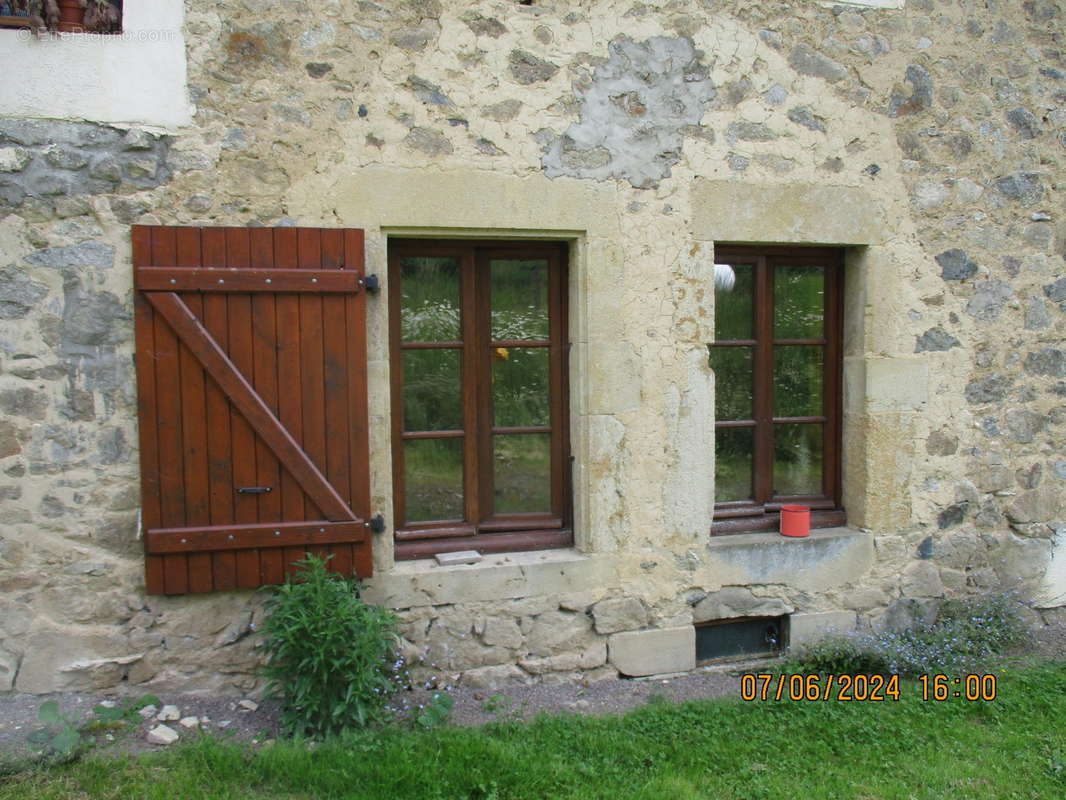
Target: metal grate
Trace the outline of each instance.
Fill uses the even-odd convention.
[[[777,655],[787,647],[789,617],[785,615],[774,617],[750,617],[719,620],[696,626],[696,660],[698,664],[760,656]]]

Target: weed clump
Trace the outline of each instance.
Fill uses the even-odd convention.
[[[288,735],[321,738],[364,727],[387,718],[386,702],[404,683],[400,660],[395,657],[398,619],[391,611],[365,603],[360,597],[358,583],[328,572],[327,560],[310,555],[298,563],[300,571],[275,590],[266,607],[264,648],[270,659],[262,672],[267,679],[266,695],[282,702],[282,723]]]
[[[787,672],[804,673],[899,674],[906,676],[936,673],[977,671],[992,658],[1025,639],[1026,629],[1018,601],[1007,592],[971,598],[944,601],[933,622],[921,622],[901,631],[865,632],[829,637],[811,646],[800,656],[786,662],[783,667]]]

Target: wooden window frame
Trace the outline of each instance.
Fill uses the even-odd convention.
[[[715,247],[715,262],[751,264],[754,268],[753,339],[712,342],[710,347],[753,346],[753,419],[744,421],[715,421],[716,430],[731,427],[754,427],[753,482],[754,501],[735,501],[715,503],[711,535],[777,530],[781,505],[794,504],[811,507],[811,528],[834,527],[846,524],[846,515],[842,507],[842,385],[844,252],[842,248],[721,245]],[[824,336],[818,339],[774,339],[773,270],[789,266],[824,266],[826,271],[824,321]],[[773,426],[782,422],[816,422],[823,425],[823,457],[822,490],[820,494],[784,496],[773,494]],[[822,414],[814,417],[773,417],[774,346],[816,344],[825,346]]]
[[[563,242],[472,240],[390,239],[388,243],[393,480],[393,509],[396,522],[395,551],[396,560],[426,558],[441,553],[472,549],[484,553],[528,551],[571,546],[573,542],[569,417],[567,292],[568,248]],[[460,311],[462,341],[442,343],[403,342],[402,338],[400,260],[406,256],[454,256],[460,261]],[[489,261],[500,256],[545,258],[549,265],[549,339],[536,341],[491,341]],[[406,523],[405,501],[404,442],[415,439],[463,437],[464,520]],[[404,428],[402,353],[409,350],[453,348],[461,351],[461,390],[463,394],[463,430],[408,433]],[[486,514],[486,497],[490,504],[493,492],[493,433],[550,433],[551,473],[551,512],[545,513]],[[549,425],[532,428],[493,427],[492,422],[492,359],[489,353],[495,347],[542,347],[549,350]]]

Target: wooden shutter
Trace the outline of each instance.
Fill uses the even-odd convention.
[[[345,575],[370,576],[372,569],[369,517],[366,332],[362,231],[303,228],[209,228],[137,226],[132,229],[143,514],[148,594],[176,594],[256,587],[283,582],[290,565],[308,552],[331,555],[331,569]]]

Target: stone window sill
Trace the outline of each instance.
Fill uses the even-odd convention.
[[[874,535],[853,528],[840,527],[815,530],[806,537],[788,537],[777,534],[755,533],[710,537],[707,543],[708,567],[722,585],[783,584],[805,591],[819,591],[862,579],[874,563]]]
[[[398,562],[391,569],[367,580],[364,595],[368,601],[398,609],[447,603],[492,602],[543,595],[560,596],[596,589],[615,589],[619,584],[614,554],[585,554],[570,548],[552,550],[490,554],[477,564],[441,566],[429,559]]]

